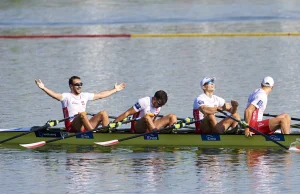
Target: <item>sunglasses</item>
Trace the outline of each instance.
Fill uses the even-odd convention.
[[[74,86],[83,86],[83,83],[81,82],[80,83],[76,83],[72,85]]]
[[[203,85],[207,85],[215,83],[213,82],[215,81],[210,81],[208,82],[207,82]]]
[[[160,102],[158,100],[156,101],[157,105],[161,107],[163,104],[164,103]]]

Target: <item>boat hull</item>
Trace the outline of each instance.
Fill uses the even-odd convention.
[[[121,141],[118,145],[126,145],[149,146],[187,146],[220,147],[278,147],[278,145],[264,137],[260,135],[254,135],[250,138],[248,138],[243,135],[227,135],[209,134],[203,135],[191,133],[187,133],[185,134],[152,134],[147,136],[143,136],[125,141]],[[85,145],[94,145],[94,142],[100,142],[123,138],[132,136],[136,134],[122,132],[114,133],[95,133],[89,132],[89,133],[76,137],[72,137],[53,142],[50,144],[62,144]],[[65,132],[51,132],[48,131],[44,132],[33,132],[28,134],[11,140],[2,144],[23,144],[32,143],[40,141],[46,141],[55,138],[59,138],[62,136],[66,136],[69,134]],[[297,139],[300,140],[300,134],[294,134],[286,135],[278,134],[274,134],[269,136],[282,144],[289,147],[291,143],[296,141]],[[24,132],[0,132],[0,140],[3,140],[19,134]]]

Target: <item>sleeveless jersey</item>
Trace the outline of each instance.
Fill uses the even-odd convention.
[[[161,109],[161,107],[157,108],[154,107],[152,103],[152,98],[154,97],[145,97],[140,99],[132,106],[137,113],[133,115],[133,119],[134,118],[144,117],[147,113],[152,113],[156,115],[158,115]],[[131,122],[131,132],[134,133],[135,131],[135,127],[134,129],[135,122]]]
[[[71,93],[63,93],[62,95],[62,99],[61,101],[64,118],[72,116],[79,113],[80,112],[84,112],[86,109],[87,101],[92,100],[93,100],[94,96],[94,94],[92,93],[81,93],[77,96]],[[65,121],[65,126],[67,130],[70,130],[71,124],[71,123],[73,120],[74,119],[70,119]]]

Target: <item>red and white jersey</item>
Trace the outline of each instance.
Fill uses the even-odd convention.
[[[152,113],[156,115],[158,115],[161,109],[161,107],[157,108],[154,107],[152,103],[152,98],[154,97],[145,97],[140,99],[139,99],[137,103],[135,103],[133,107],[135,110],[135,111],[139,112],[139,113],[138,117],[142,117],[146,115],[148,113]]]
[[[263,119],[263,114],[266,108],[267,104],[267,100],[268,98],[266,93],[263,89],[259,88],[254,91],[249,95],[248,100],[247,107],[251,104],[255,106],[257,109],[253,112],[252,117],[250,123],[260,121],[264,120]]]
[[[211,97],[210,97],[203,93],[204,94],[199,95],[194,101],[193,108],[194,112],[197,111],[197,114],[200,114],[196,116],[198,118],[201,120],[205,117],[204,116],[202,112],[196,110],[199,110],[200,106],[202,106],[204,105],[208,107],[220,107],[224,105],[225,104],[225,100],[222,98],[215,95],[214,95]],[[195,114],[194,116],[195,118]]]
[[[87,103],[87,101],[92,100],[93,100],[94,96],[94,94],[92,93],[81,93],[78,95],[77,96],[71,93],[63,93],[62,95],[62,99],[61,101],[63,113],[65,118],[68,117],[72,116],[79,113],[80,112],[85,112]],[[71,123],[73,119],[69,119],[71,120],[67,120],[66,119],[65,124],[67,128]]]

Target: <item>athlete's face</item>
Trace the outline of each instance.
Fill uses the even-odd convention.
[[[204,92],[205,91],[213,92],[215,89],[215,85],[213,81],[208,81],[210,82],[205,83],[202,88],[203,88]]]
[[[82,83],[80,79],[74,79],[72,84],[70,86],[72,93],[76,94],[77,95],[81,93],[81,88],[83,84]]]
[[[155,108],[158,108],[163,106],[164,105],[161,100],[154,97],[153,100],[153,102],[152,103]]]

